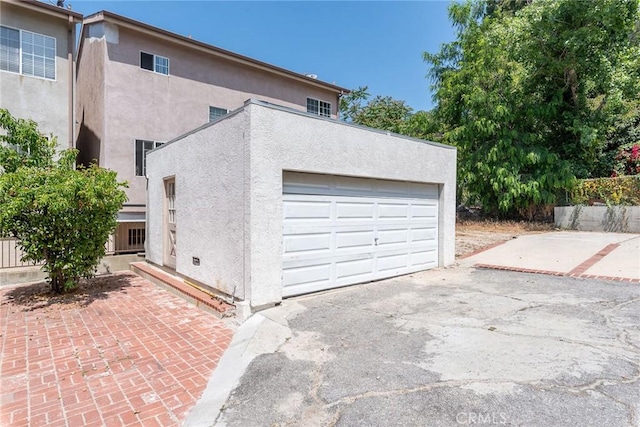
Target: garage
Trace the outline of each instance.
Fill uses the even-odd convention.
[[[172,270],[189,281],[229,296],[244,315],[278,304],[283,298],[381,279],[449,265],[455,261],[456,148],[317,116],[250,99],[243,107],[147,153],[148,194],[147,229],[145,254],[148,262]]]
[[[285,172],[283,186],[283,297],[291,296],[405,274],[437,266],[438,185],[395,181],[314,174]]]

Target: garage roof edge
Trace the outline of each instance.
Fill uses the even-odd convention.
[[[168,141],[164,144],[147,152],[147,154],[159,150],[168,145],[216,124],[221,121],[232,117],[247,109],[248,105],[255,105],[298,115],[313,119],[326,121],[332,123],[344,126],[356,128],[385,135],[397,137],[442,148],[448,149],[457,150],[457,147],[404,135],[392,132],[346,122],[336,119],[320,116],[271,103],[251,98],[244,102],[243,106],[229,113],[214,120],[176,137]]]
[[[441,143],[426,140],[384,130],[351,123],[348,123],[341,120],[320,116],[286,107],[252,98],[246,101],[244,107],[245,107],[251,104],[295,114],[315,119],[350,127],[366,130],[380,134],[398,137],[443,148],[457,150],[457,147]]]

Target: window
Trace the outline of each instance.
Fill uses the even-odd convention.
[[[145,237],[145,228],[128,228],[128,245],[131,247],[139,246],[140,247],[144,245]]]
[[[53,80],[57,77],[55,71],[56,65],[56,39],[52,37],[23,30],[0,26],[0,70]]]
[[[140,52],[140,68],[148,70],[158,73],[168,75],[169,73],[169,59],[165,57],[160,56],[143,52]]]
[[[146,153],[151,150],[160,146],[164,144],[162,142],[158,142],[146,140],[135,140],[135,176],[146,176]]]
[[[330,103],[311,98],[307,98],[307,112],[317,115],[325,117],[331,117],[331,105]]]
[[[209,106],[209,122],[216,120],[216,119],[225,115],[228,114],[229,110],[221,108]]]

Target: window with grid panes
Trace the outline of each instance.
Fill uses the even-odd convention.
[[[169,75],[169,60],[168,58],[157,55],[144,52],[140,52],[140,68],[155,72],[160,74]]]
[[[307,98],[307,112],[313,114],[325,117],[331,117],[331,104],[327,102],[311,98]]]
[[[209,109],[209,122],[216,120],[216,119],[225,115],[228,114],[229,110],[221,108],[210,106]]]
[[[160,146],[163,145],[163,142],[152,141],[148,140],[135,140],[135,176],[146,176],[146,153],[151,150]]]
[[[52,37],[28,31],[11,28],[4,26],[0,26],[0,70],[36,77],[52,80],[56,79],[56,39]]]

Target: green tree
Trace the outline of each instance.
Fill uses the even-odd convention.
[[[425,53],[424,57],[429,65],[437,107],[435,113],[443,128],[445,142],[458,146],[459,168],[459,185],[470,202],[479,202],[489,214],[505,216],[530,214],[536,206],[552,204],[558,191],[571,186],[575,177],[593,176],[604,146],[607,131],[625,109],[625,97],[637,96],[638,58],[640,52],[632,40],[638,17],[638,0],[596,0],[586,9],[583,2],[575,0],[510,1],[506,0],[476,1],[451,4],[448,14],[457,32],[456,40],[445,45],[435,54]]]
[[[42,135],[33,121],[16,119],[6,110],[0,108],[0,126],[5,132],[0,139],[0,235],[12,236],[18,239],[26,261],[44,262],[43,269],[47,274],[53,291],[59,293],[72,289],[81,277],[89,278],[95,273],[98,262],[105,255],[105,244],[109,235],[115,230],[117,214],[127,197],[122,189],[127,184],[116,181],[116,173],[92,165],[88,168],[74,169],[77,150],[67,150],[59,153],[59,158],[55,159],[56,138]]]
[[[343,96],[340,101],[341,120],[348,122],[418,138],[439,141],[443,135],[439,132],[439,124],[431,112],[421,111],[412,114],[413,109],[407,105],[405,101],[397,100],[389,96],[377,96],[370,100],[367,85],[351,91],[348,95]]]
[[[368,88],[367,86],[362,86],[352,90],[347,94],[341,97],[339,103],[341,120],[352,123],[357,123],[357,118],[363,108],[363,103],[369,98],[370,94],[367,92]]]

